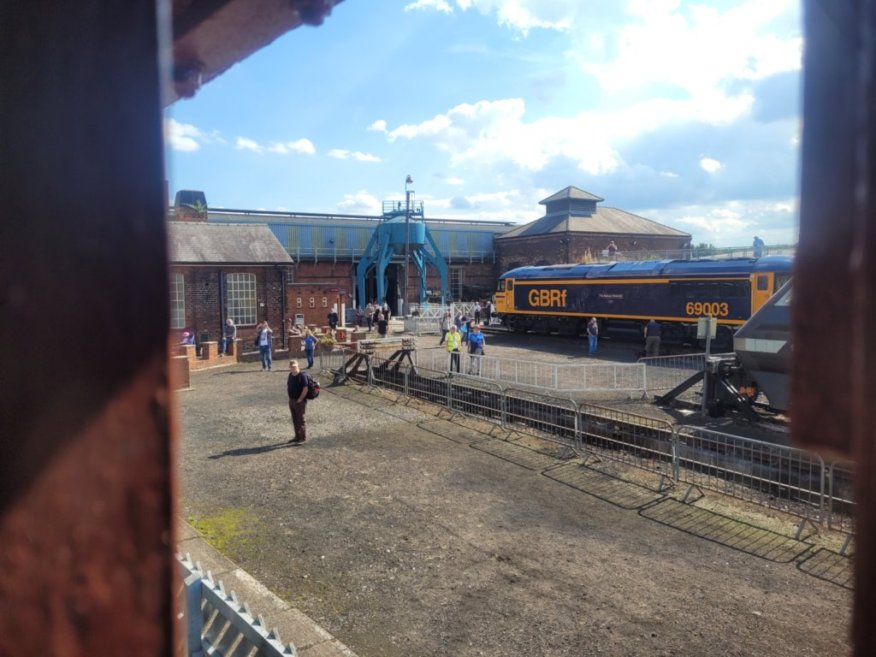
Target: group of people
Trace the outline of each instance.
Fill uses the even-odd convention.
[[[229,355],[233,345],[237,337],[237,327],[232,318],[228,317],[223,328],[223,335],[219,342],[218,350],[219,356]],[[181,336],[180,345],[196,345],[194,332],[189,330],[184,330]]]
[[[660,347],[661,335],[661,326],[656,320],[652,319],[644,326],[645,356],[658,356]],[[588,354],[593,357],[597,352],[598,347],[599,323],[596,317],[591,317],[587,325],[586,330],[588,341]]]
[[[460,330],[455,323],[449,321],[449,312],[442,321],[442,336],[439,346],[446,343],[446,348],[450,356],[450,371],[460,372],[460,356],[463,345],[467,346],[470,357],[470,363],[468,373],[474,375],[480,375],[480,357],[484,355],[485,339],[478,323],[466,322],[461,324],[465,331]],[[443,329],[446,322],[447,330]]]
[[[369,302],[366,306],[363,313],[363,318],[367,325],[369,334],[376,325],[378,333],[381,337],[387,336],[389,322],[391,315],[389,304],[385,302],[381,305],[374,302]],[[357,310],[357,322],[361,327],[360,319]]]

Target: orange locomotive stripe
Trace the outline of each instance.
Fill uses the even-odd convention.
[[[594,317],[608,319],[618,319],[647,320],[654,319],[660,321],[678,322],[687,323],[695,323],[699,317],[658,316],[654,315],[618,315],[594,313],[564,312],[560,313],[552,312],[518,310],[500,312],[500,314],[509,315],[536,315],[550,317]],[[719,325],[743,325],[747,320],[727,320],[719,318],[715,318]]]
[[[747,282],[751,279],[747,276],[742,277],[736,276],[728,277],[689,277],[681,278],[613,279],[505,279],[514,281],[515,286],[531,285],[560,284],[590,285],[601,284],[663,284],[681,282],[700,282],[705,281],[734,282],[738,281]]]

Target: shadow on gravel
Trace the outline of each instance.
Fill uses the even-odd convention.
[[[240,456],[244,456],[269,452],[279,449],[299,447],[301,445],[295,445],[287,442],[283,442],[278,444],[228,450],[218,454],[211,455],[207,458],[214,460],[226,457]]]

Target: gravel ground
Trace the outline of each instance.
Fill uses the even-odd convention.
[[[788,557],[796,546],[760,558],[707,539],[706,525],[675,529],[675,517],[657,514],[653,494],[625,483],[623,492],[573,464],[493,438],[443,418],[427,406],[399,404],[349,385],[331,389],[323,376],[323,394],[308,407],[310,441],[302,446],[287,446],[292,431],[285,400],[285,373],[277,362],[279,372],[260,372],[257,365],[243,364],[192,374],[192,389],[178,394],[183,437],[180,450],[183,513],[220,549],[268,587],[319,622],[362,657],[556,655],[704,655],[849,655],[848,630],[851,596],[847,590],[803,573]],[[541,358],[567,358],[581,344],[550,338],[538,352]],[[491,352],[519,349],[533,356],[535,348],[531,343],[500,345],[505,336],[493,338]]]

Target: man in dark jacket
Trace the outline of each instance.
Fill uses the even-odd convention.
[[[295,437],[287,442],[294,444],[300,444],[306,442],[306,422],[305,418],[309,380],[307,374],[300,371],[298,361],[293,359],[290,363],[290,373],[287,380],[287,392]]]

